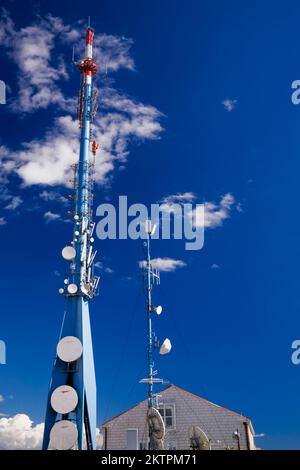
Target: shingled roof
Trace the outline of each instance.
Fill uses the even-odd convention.
[[[172,384],[171,384],[166,387],[160,390],[159,394],[164,392],[167,390],[172,388],[180,392],[182,392],[191,396],[197,399],[218,407],[233,414],[238,416],[248,422],[248,423],[251,427],[251,421],[249,417],[244,416],[225,407],[216,404],[208,400],[190,392],[176,385]],[[145,401],[146,400],[142,400],[142,401],[128,408],[122,412],[121,412],[109,419],[104,422],[101,426],[104,427],[109,423],[120,416],[126,413],[135,408]]]

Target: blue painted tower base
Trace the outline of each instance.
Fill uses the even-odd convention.
[[[94,365],[88,301],[81,296],[66,298],[66,308],[61,333],[61,339],[67,336],[75,336],[81,341],[83,348],[82,356],[76,361],[72,363],[63,362],[57,355],[53,367],[52,378],[49,389],[46,413],[44,437],[43,442],[43,450],[47,450],[49,446],[51,428],[57,420],[62,418],[59,414],[54,411],[50,401],[52,393],[56,388],[62,385],[71,385],[76,391],[79,398],[78,404],[75,411],[64,418],[74,422],[78,430],[78,449],[81,450],[86,448],[84,436],[84,431],[89,434],[90,450],[96,450],[96,385]]]

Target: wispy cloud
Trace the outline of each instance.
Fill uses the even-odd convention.
[[[217,270],[220,269],[220,265],[219,265],[215,263],[214,262],[211,266],[212,271],[213,270]]]
[[[187,192],[183,193],[178,193],[164,197],[161,202],[164,203],[168,204],[177,203],[187,203],[192,202],[195,200],[196,196],[193,192]]]
[[[9,204],[4,207],[4,209],[9,210],[14,210],[20,206],[23,202],[22,198],[19,196],[12,196],[10,201]]]
[[[39,195],[39,197],[43,200],[47,202],[55,202],[65,204],[69,203],[68,202],[68,198],[67,198],[58,192],[56,191],[51,191],[43,190]]]
[[[3,226],[7,224],[7,219],[6,221],[5,217],[0,217],[0,226]]]
[[[239,212],[243,212],[243,208],[241,203],[238,203],[236,206],[236,210]]]
[[[104,266],[103,262],[99,261],[98,261],[93,265],[98,269],[103,270],[105,272],[110,274],[114,273],[114,270],[112,268],[105,266]]]
[[[44,213],[44,218],[46,222],[47,223],[48,223],[60,220],[61,218],[61,216],[59,214],[51,212],[52,211],[46,211],[48,212]]]
[[[223,222],[230,217],[230,214],[235,202],[234,196],[230,192],[220,198],[219,203],[213,202],[207,202],[198,206],[190,212],[190,216],[193,226],[198,227],[203,227],[212,229],[218,227],[222,226]],[[203,215],[203,209],[204,211],[204,218]]]
[[[228,98],[222,101],[222,105],[223,105],[226,111],[230,112],[234,110],[236,106],[237,102],[237,100],[235,99],[228,99]]]
[[[187,214],[191,221],[194,227],[203,227],[212,229],[221,226],[224,220],[229,218],[232,210],[235,204],[235,198],[230,192],[221,197],[219,202],[210,201],[199,204],[195,204],[195,207],[187,212]],[[173,212],[181,217],[183,214],[181,205],[186,204],[196,203],[196,195],[192,192],[186,192],[184,193],[178,193],[164,197],[160,202],[160,207],[162,212],[169,213]],[[235,207],[238,212],[242,211],[241,205],[238,203]]]
[[[160,204],[161,210],[168,213],[175,212],[179,204],[180,206],[183,204],[192,203],[196,198],[195,194],[192,192],[186,192],[184,193],[178,193],[166,196],[160,202]]]
[[[135,67],[134,61],[130,54],[130,50],[133,43],[132,39],[113,35],[103,34],[96,34],[94,43],[95,59],[98,65],[100,73],[115,72],[122,68],[134,71]]]
[[[13,109],[20,112],[31,112],[40,108],[47,108],[51,103],[64,108],[67,102],[58,86],[58,81],[62,78],[67,79],[68,75],[61,59],[59,57],[60,64],[56,68],[51,64],[52,54],[54,47],[54,42],[57,31],[52,29],[53,23],[47,19],[38,19],[31,25],[17,30],[10,16],[4,11],[0,24],[3,34],[0,38],[0,44],[6,49],[8,56],[17,64],[17,72],[19,92],[17,99],[12,104]]]
[[[69,74],[62,55],[57,53],[57,44],[60,48],[67,44],[69,50],[71,44],[80,39],[82,34],[82,26],[64,24],[62,20],[49,14],[43,18],[39,17],[29,26],[18,29],[7,11],[3,9],[0,22],[0,44],[17,66],[17,73],[19,93],[17,98],[13,102],[12,108],[19,112],[32,112],[38,109],[45,109],[52,104],[64,110],[74,110],[75,100],[71,97],[66,97],[61,88],[61,81],[69,79]],[[132,40],[127,38],[104,34],[98,34],[95,38],[95,57],[98,63],[100,73],[115,72],[122,68],[134,70],[134,62],[130,54],[130,49],[132,45]]]
[[[4,400],[5,400],[3,395],[1,393],[0,396],[0,403],[4,402]]]
[[[151,261],[152,266],[160,271],[165,272],[172,272],[179,268],[186,266],[186,264],[184,261],[177,259],[170,258],[164,257],[166,258],[156,258]],[[139,265],[142,269],[146,267],[146,263],[145,261],[141,261],[140,260]]]
[[[66,96],[61,89],[62,80],[68,80],[69,73],[63,61],[63,56],[57,55],[59,41],[59,52],[63,51],[62,47],[65,42],[69,45],[74,40],[80,39],[79,43],[82,48],[82,27],[78,25],[67,25],[59,18],[48,15],[43,19],[37,18],[34,23],[18,30],[7,12],[4,12],[0,21],[0,43],[6,50],[9,58],[16,62],[20,90],[17,98],[13,103],[13,108],[24,113],[48,108],[51,104],[55,104],[55,112],[59,111],[65,114],[58,116],[53,114],[53,124],[41,137],[21,143],[19,149],[14,151],[4,146],[0,147],[1,170],[0,178],[7,178],[14,172],[22,179],[25,186],[38,185],[67,185],[71,175],[70,167],[78,158],[78,124],[74,117],[76,109],[76,101],[73,96]],[[100,109],[93,126],[94,136],[101,146],[95,168],[95,178],[98,183],[104,184],[111,173],[117,165],[124,167],[129,151],[130,143],[147,139],[158,139],[163,129],[160,122],[162,115],[154,106],[142,103],[113,88],[104,81],[101,84]],[[134,70],[135,66],[130,51],[132,40],[122,37],[97,33],[95,37],[95,53],[99,68],[97,76],[101,79],[102,73],[115,72],[121,69]],[[50,200],[48,193],[42,192],[41,197]],[[65,111],[72,112],[74,116],[66,115]]]
[[[106,271],[105,272],[110,274],[114,273],[114,270],[112,268],[108,267],[107,267],[103,269]]]
[[[103,269],[103,263],[100,261],[98,261],[94,263],[94,266],[98,269]]]

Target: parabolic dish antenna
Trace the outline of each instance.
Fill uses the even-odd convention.
[[[67,414],[73,411],[76,407],[78,403],[78,396],[76,391],[73,387],[66,385],[62,386],[58,386],[53,392],[51,396],[51,405],[54,410],[58,413]]]
[[[154,435],[156,439],[163,439],[165,434],[165,427],[163,419],[160,413],[156,408],[152,407],[148,410],[147,416],[148,422],[148,424],[152,435]]]
[[[78,286],[76,284],[72,283],[68,285],[67,290],[69,294],[76,294],[78,290]]]
[[[162,344],[160,348],[159,352],[161,355],[168,354],[171,350],[172,346],[170,341],[167,337]]]
[[[77,360],[81,357],[83,350],[82,344],[80,340],[77,338],[73,336],[66,336],[60,340],[57,346],[57,354],[60,359],[65,362],[72,362]]]
[[[199,450],[210,450],[210,445],[209,440],[205,433],[201,429],[200,427],[193,425],[189,427],[188,433],[190,441],[190,446],[191,444],[192,449]]]
[[[153,434],[150,439],[151,445],[151,449],[156,450],[164,450],[164,440],[162,439],[157,439]]]
[[[62,256],[65,260],[70,261],[74,259],[76,255],[76,250],[71,246],[67,246],[63,248],[62,252]]]
[[[76,425],[72,422],[68,420],[61,420],[63,421],[56,422],[52,428],[50,432],[50,442],[53,447],[58,450],[68,450],[75,446],[78,438],[78,431]]]
[[[156,307],[155,310],[156,314],[159,315],[162,313],[162,305],[161,307],[160,305]]]

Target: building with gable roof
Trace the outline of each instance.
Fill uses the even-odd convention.
[[[159,392],[158,408],[164,421],[166,430],[165,439],[165,449],[174,450],[189,450],[191,446],[189,435],[189,427],[198,426],[209,439],[210,450],[255,450],[254,431],[250,418],[208,401],[175,385],[171,385]],[[113,417],[102,424],[103,442],[103,448],[109,450],[137,450],[148,449],[148,429],[146,417],[147,409],[147,399]]]

